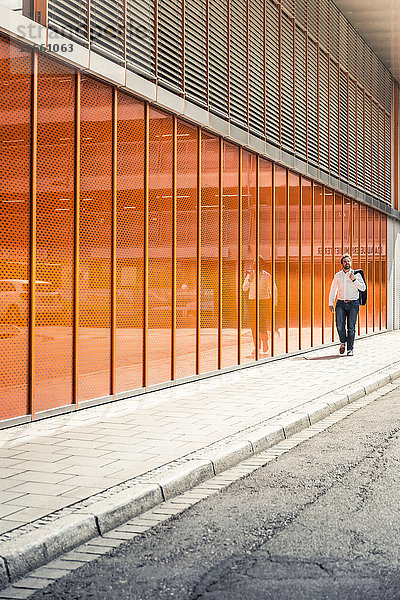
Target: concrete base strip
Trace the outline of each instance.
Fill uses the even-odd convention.
[[[178,460],[153,470],[124,484],[125,488],[114,492],[111,487],[108,496],[99,500],[93,499],[71,507],[71,514],[61,517],[10,540],[0,543],[0,590],[17,579],[98,535],[102,535],[170,498],[177,496],[248,458],[269,448],[325,418],[336,411],[400,377],[400,369],[397,362],[392,368],[385,369],[342,389],[335,390],[324,396],[302,405],[295,410],[285,412],[256,426],[248,428]]]

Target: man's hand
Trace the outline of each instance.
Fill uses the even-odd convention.
[[[330,305],[329,304],[329,308],[332,314],[334,311],[334,306]]]
[[[355,281],[356,279],[355,275],[352,273],[351,272],[349,276],[351,280],[351,281]]]

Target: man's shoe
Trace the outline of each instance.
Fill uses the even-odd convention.
[[[345,345],[343,342],[340,346],[339,352],[340,354],[344,354],[345,350]]]
[[[348,350],[347,352],[347,356],[353,356],[353,350]]]

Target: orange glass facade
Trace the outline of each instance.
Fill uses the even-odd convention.
[[[333,341],[336,335],[327,305],[330,284],[342,253],[351,250],[354,266],[363,268],[368,281],[369,303],[360,309],[360,334],[386,329],[386,270],[387,216],[170,114],[47,57],[35,55],[0,38],[0,76],[5,88],[0,100],[2,125],[1,195],[1,257],[0,420],[105,398],[118,398],[143,388],[245,364]],[[247,272],[255,271],[254,295],[242,288]],[[268,292],[261,280],[268,281]]]

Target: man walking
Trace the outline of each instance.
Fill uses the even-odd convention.
[[[347,356],[353,356],[356,323],[359,310],[359,291],[363,291],[367,288],[360,273],[355,274],[351,267],[351,258],[349,254],[344,254],[341,259],[342,270],[336,273],[333,279],[329,295],[329,307],[332,313],[335,311],[336,315],[336,326],[341,344],[339,350],[340,354],[344,354],[347,341]],[[337,295],[336,307],[334,310],[334,302]],[[347,333],[346,330],[346,319],[347,321]]]

